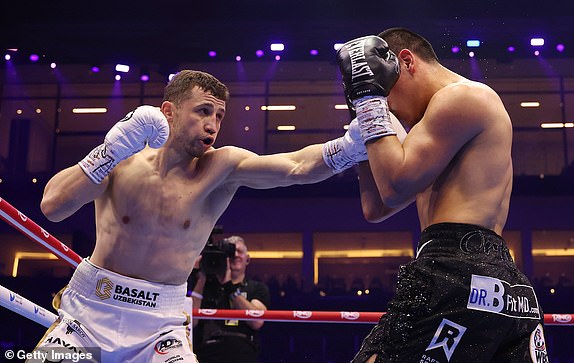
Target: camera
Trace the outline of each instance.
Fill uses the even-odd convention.
[[[235,255],[236,245],[223,240],[214,243],[213,234],[222,233],[223,231],[221,228],[215,227],[206,245],[201,253],[202,258],[200,264],[200,269],[207,275],[221,275],[225,274],[227,267],[227,258],[233,258]]]

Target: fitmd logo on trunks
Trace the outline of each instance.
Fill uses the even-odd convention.
[[[95,291],[95,295],[102,300],[112,299],[121,302],[133,305],[138,305],[153,308],[157,308],[157,301],[160,294],[161,293],[148,291],[141,289],[134,288],[123,286],[119,284],[116,284],[106,277],[97,280]]]
[[[511,317],[538,320],[540,319],[539,307],[533,287],[525,285],[511,285],[507,282],[502,280],[490,277],[477,275],[472,275],[470,289],[470,293],[467,305],[468,309],[476,310],[494,313]]]

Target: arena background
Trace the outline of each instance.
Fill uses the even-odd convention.
[[[93,208],[90,204],[62,223],[47,222],[38,208],[45,182],[57,171],[76,162],[95,146],[113,123],[139,104],[159,104],[168,74],[187,68],[208,71],[230,86],[231,98],[217,146],[233,144],[261,153],[287,151],[342,135],[349,120],[347,111],[335,106],[344,104],[339,74],[334,61],[334,44],[394,26],[406,26],[428,37],[445,65],[470,78],[487,83],[500,93],[514,124],[514,191],[504,236],[519,267],[533,280],[544,313],[573,313],[574,283],[574,64],[573,1],[401,1],[356,2],[328,1],[198,1],[74,2],[67,0],[55,2],[1,2],[0,16],[0,195],[82,256],[88,256],[94,244]],[[398,266],[409,260],[420,232],[415,211],[411,207],[381,224],[367,224],[361,214],[355,170],[351,170],[315,185],[261,191],[241,189],[220,221],[224,237],[235,233],[244,236],[254,257],[247,273],[271,286],[273,310],[384,311],[393,290]],[[263,329],[262,362],[348,362],[371,327],[369,325],[267,323]],[[0,284],[48,309],[52,294],[65,285],[73,270],[64,263],[45,256],[45,251],[5,223],[0,223]],[[7,310],[0,309],[0,349],[35,346],[45,328]],[[547,345],[553,362],[574,362],[574,327],[547,327]],[[105,114],[73,114],[74,107],[105,107]],[[293,111],[268,111],[260,106],[293,105]],[[128,74],[115,71],[117,63],[131,66]],[[283,52],[270,51],[271,43],[284,43]],[[531,38],[544,38],[544,46],[531,46]],[[466,40],[479,40],[480,47],[469,47]],[[278,126],[290,126],[295,130],[281,131]]]

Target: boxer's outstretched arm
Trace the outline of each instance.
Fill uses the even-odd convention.
[[[259,155],[243,149],[234,148],[232,152],[240,158],[235,169],[230,174],[229,179],[239,185],[245,186],[258,189],[263,189],[301,184],[308,184],[322,181],[333,175],[333,171],[324,163],[322,151],[323,149],[323,144],[314,144],[293,152],[268,155]]]

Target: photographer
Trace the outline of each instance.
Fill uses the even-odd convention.
[[[194,307],[225,309],[245,309],[266,310],[269,303],[269,289],[264,283],[246,278],[246,268],[249,263],[249,256],[245,242],[242,237],[232,236],[216,244],[209,243],[198,260],[199,268],[195,273],[190,284],[193,288],[191,295]],[[260,344],[259,331],[265,322],[256,320],[203,320],[193,319],[194,349],[200,363],[219,363],[223,362],[256,363],[258,359]]]

